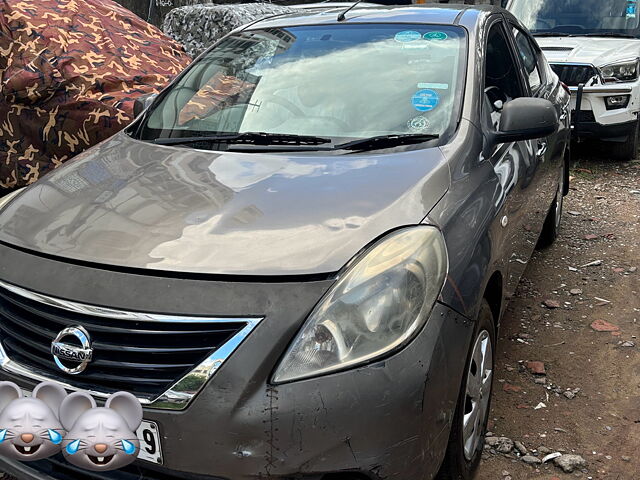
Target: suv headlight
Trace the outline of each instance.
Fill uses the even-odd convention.
[[[25,189],[23,187],[8,194],[2,197],[0,197],[0,211],[12,200]]]
[[[367,250],[364,254],[349,266],[314,309],[282,359],[273,377],[275,384],[320,375],[365,363],[389,353],[406,344],[424,325],[444,284],[448,265],[446,246],[441,232],[433,226],[416,226],[402,229],[390,234]]]
[[[625,82],[637,80],[639,71],[638,59],[609,65],[600,68],[601,75],[606,79],[615,79],[616,81]]]

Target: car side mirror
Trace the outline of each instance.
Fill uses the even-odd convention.
[[[535,139],[545,137],[554,133],[559,129],[559,121],[557,112],[554,106],[549,100],[538,98],[526,98],[524,97],[511,100],[504,104],[501,115],[498,131],[494,133],[494,140],[495,144]]]
[[[141,95],[135,99],[133,109],[134,118],[138,117],[143,111],[151,105],[158,95],[154,93],[149,94]]]

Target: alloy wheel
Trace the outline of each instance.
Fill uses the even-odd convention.
[[[493,352],[491,336],[488,331],[484,330],[479,333],[474,345],[467,375],[466,390],[463,423],[463,433],[464,455],[467,460],[471,461],[482,439],[484,423],[486,418],[490,399],[493,371]]]

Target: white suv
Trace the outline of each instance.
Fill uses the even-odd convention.
[[[638,114],[640,110],[640,9],[636,0],[510,0],[507,8],[531,30],[554,70],[565,84],[571,89],[574,130],[575,138],[595,138],[611,143],[612,157],[622,160],[634,159],[638,148]]]

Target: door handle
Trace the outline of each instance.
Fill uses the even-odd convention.
[[[538,158],[542,157],[546,154],[548,146],[548,144],[546,140],[539,140],[538,143],[538,148],[536,154]]]
[[[567,108],[563,106],[561,110],[562,113],[561,114],[559,118],[559,121],[563,122],[567,117],[568,115],[568,110]]]

